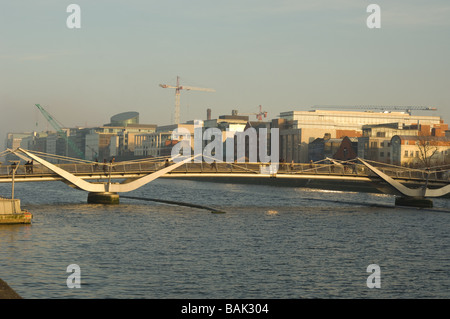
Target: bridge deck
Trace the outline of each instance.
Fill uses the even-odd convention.
[[[112,166],[100,164],[57,164],[57,166],[82,179],[107,179],[110,175],[112,179],[123,179],[143,176],[157,171],[165,167],[164,163],[141,162],[124,164],[118,163]],[[303,164],[281,164],[276,174],[277,177],[288,176],[295,177],[322,178],[327,177],[335,179],[357,179],[366,178],[378,180],[378,176],[365,166],[360,164],[347,165]],[[206,163],[187,163],[166,174],[172,176],[197,177],[201,174],[224,176],[248,175],[248,177],[264,176],[271,175],[267,165],[256,163],[218,163],[214,165]],[[61,180],[60,176],[41,164],[34,164],[31,169],[21,165],[16,169],[15,182],[25,182],[51,180]],[[427,178],[426,173],[420,170],[389,168],[379,168],[382,172],[395,179],[412,182],[424,182]],[[433,172],[428,177],[428,182],[444,185],[449,183],[449,172]],[[0,183],[10,183],[12,179],[12,171],[11,166],[0,165]]]
[[[92,193],[118,193],[132,191],[160,177],[169,177],[188,178],[215,181],[274,184],[278,185],[287,180],[292,186],[385,193],[413,198],[422,197],[439,197],[450,195],[449,170],[440,167],[433,171],[413,169],[378,163],[371,164],[367,161],[359,158],[349,161],[338,161],[327,158],[324,163],[298,164],[279,163],[274,165],[259,163],[221,163],[193,162],[199,155],[177,159],[175,163],[166,157],[154,158],[115,163],[101,163],[47,154],[40,155],[52,159],[48,161],[26,150],[19,148],[15,150],[6,150],[28,163],[20,166],[20,161],[10,161],[12,165],[0,167],[0,183],[50,181],[61,180],[72,187]],[[68,164],[54,164],[55,161]],[[87,183],[89,179],[97,181]],[[179,155],[173,158],[174,162]]]

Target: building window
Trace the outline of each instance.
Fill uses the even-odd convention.
[[[408,157],[409,152],[406,150],[404,153],[404,157]]]
[[[384,152],[380,152],[380,157],[384,157]]]
[[[419,157],[419,151],[416,151],[416,157]]]

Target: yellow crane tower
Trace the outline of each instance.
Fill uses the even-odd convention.
[[[215,92],[215,90],[213,89],[206,88],[202,88],[187,86],[181,86],[179,82],[179,76],[177,76],[177,81],[176,86],[173,86],[165,84],[160,84],[160,87],[165,88],[171,88],[175,89],[175,107],[174,120],[174,124],[179,124],[180,120],[180,91],[182,90],[186,90],[210,92]]]

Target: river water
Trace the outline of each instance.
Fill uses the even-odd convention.
[[[450,199],[435,200],[435,209],[395,208],[390,196],[255,185],[243,185],[160,179],[126,195],[187,202],[222,209],[225,214],[213,214],[208,210],[121,198],[119,206],[86,204],[87,194],[70,188],[60,182],[16,184],[15,195],[33,215],[32,225],[0,225],[0,276],[24,298],[119,298],[123,299],[210,298],[263,298],[286,299],[309,298],[450,298]],[[66,270],[71,264],[79,265],[81,287],[68,289],[67,278],[73,273]],[[367,266],[378,264],[381,288],[369,288]],[[0,196],[10,197],[10,185],[1,184]]]

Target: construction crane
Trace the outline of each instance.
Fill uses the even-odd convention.
[[[35,104],[36,106],[41,112],[46,119],[54,128],[57,132],[57,134],[66,140],[68,146],[82,159],[84,159],[84,154],[77,146],[67,135],[62,128],[62,125],[50,114],[39,104]]]
[[[335,108],[344,110],[345,109],[356,109],[363,110],[361,109],[372,110],[381,110],[386,112],[389,111],[403,111],[411,115],[413,110],[426,111],[437,111],[437,108],[430,107],[424,106],[379,106],[371,105],[351,106],[347,106],[325,105],[316,105],[312,108],[328,109]]]
[[[186,90],[210,92],[215,92],[215,90],[213,89],[206,88],[202,88],[187,86],[181,86],[179,82],[179,76],[177,76],[177,81],[176,86],[173,86],[164,84],[160,84],[160,87],[165,88],[171,88],[175,89],[175,105],[174,122],[175,124],[179,124],[180,120],[180,91],[182,90]]]
[[[260,121],[262,121],[262,117],[267,118],[267,113],[266,111],[262,111],[262,107],[263,106],[259,105],[259,112],[257,113],[239,113],[236,115],[256,115],[256,118]]]

